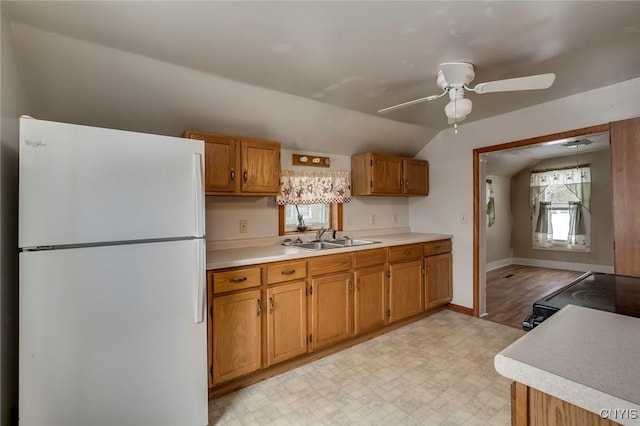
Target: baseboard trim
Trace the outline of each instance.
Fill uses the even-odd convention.
[[[473,316],[473,310],[474,309],[463,306],[450,303],[446,305],[446,308],[452,311],[471,316]]]
[[[540,259],[520,258],[513,258],[513,264],[546,268],[576,271],[585,272],[589,271],[613,274],[615,270],[613,266],[569,262],[553,261]]]
[[[487,263],[486,266],[486,270],[487,272],[503,267],[513,264],[513,259],[514,258],[510,257],[509,258],[505,258],[492,262]]]

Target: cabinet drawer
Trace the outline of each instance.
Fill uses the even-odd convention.
[[[387,262],[387,248],[380,248],[378,249],[374,249],[359,251],[353,253],[354,257],[354,265],[355,269],[357,269],[370,266],[381,265]]]
[[[350,271],[351,267],[352,258],[350,253],[330,255],[314,257],[309,259],[309,267],[312,275],[319,275],[344,271]]]
[[[306,278],[307,272],[306,261],[302,260],[303,261],[278,263],[271,264],[267,266],[267,283],[271,284],[283,282],[298,279],[302,279]]]
[[[427,256],[451,252],[452,248],[452,244],[451,240],[441,240],[429,242],[424,244],[424,255]]]
[[[423,257],[423,251],[422,244],[414,244],[410,245],[406,245],[389,248],[389,262],[393,262],[402,261],[406,260],[419,259]]]
[[[219,293],[248,288],[260,286],[261,282],[261,278],[260,267],[252,267],[250,268],[245,268],[213,273],[213,279],[214,293]]]

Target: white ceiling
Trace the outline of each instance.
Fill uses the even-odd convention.
[[[640,2],[518,1],[424,2],[321,2],[311,1],[289,2],[201,2],[49,2],[1,1],[3,18],[11,21],[16,50],[33,103],[44,117],[54,115],[64,117],[86,114],[87,109],[96,109],[104,117],[112,117],[111,126],[132,128],[122,116],[135,117],[146,124],[137,130],[179,134],[187,127],[209,128],[211,121],[196,104],[178,98],[168,111],[181,119],[170,119],[156,108],[158,100],[169,98],[179,83],[187,96],[210,89],[185,71],[183,81],[162,81],[150,75],[147,82],[127,91],[149,101],[148,109],[115,95],[136,73],[117,63],[115,72],[106,72],[88,64],[72,67],[62,55],[57,63],[53,43],[43,53],[45,41],[33,35],[55,33],[91,43],[97,51],[102,46],[157,60],[156,68],[180,67],[367,114],[380,120],[377,110],[397,103],[440,92],[435,83],[438,64],[447,61],[471,61],[476,67],[475,83],[547,72],[557,73],[556,83],[549,90],[478,95],[470,94],[474,108],[467,121],[473,121],[640,76]],[[445,98],[386,114],[384,119],[426,128],[422,133],[413,127],[396,126],[399,136],[395,150],[415,154],[436,132],[448,126],[443,110]],[[70,85],[70,77],[77,93],[94,84],[112,88],[114,95],[88,101],[70,91],[68,98],[62,103],[57,87]],[[355,153],[360,147],[340,146],[342,153]],[[224,111],[216,111],[216,124],[224,123]],[[293,141],[291,147],[305,147],[305,141]],[[323,148],[307,146],[323,153]]]
[[[544,159],[565,157],[570,156],[575,157],[587,153],[606,150],[610,149],[610,140],[608,132],[600,133],[548,142],[521,148],[516,148],[500,151],[491,152],[483,155],[482,158],[486,166],[485,170],[487,175],[511,177],[524,169],[535,165]],[[565,146],[562,144],[577,140],[587,140],[592,143],[576,146]]]

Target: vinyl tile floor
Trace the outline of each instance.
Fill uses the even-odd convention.
[[[214,400],[209,403],[209,425],[510,425],[510,381],[497,373],[493,366],[493,356],[525,333],[519,329],[453,312],[445,309],[431,316],[371,340]]]

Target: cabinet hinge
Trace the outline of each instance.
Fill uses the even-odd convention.
[[[420,270],[422,271],[422,275],[425,275],[425,268],[424,267]]]
[[[373,181],[370,181],[370,187],[373,188]]]
[[[387,277],[390,278],[391,276],[391,272],[389,269],[387,272]]]
[[[308,339],[309,343],[312,343],[312,334],[310,334]]]
[[[313,295],[313,286],[310,286],[309,289],[309,295]]]
[[[212,378],[213,376],[213,362],[210,367],[209,372]]]
[[[371,158],[370,162],[370,166],[373,166],[373,161]]]
[[[213,317],[213,306],[210,306],[210,315],[212,319]]]
[[[386,313],[388,318],[389,317],[391,316],[391,311],[389,308]]]

